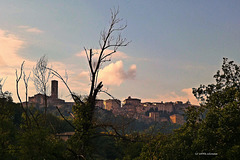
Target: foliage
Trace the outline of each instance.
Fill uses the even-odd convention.
[[[48,125],[48,129],[50,130],[52,134],[60,133],[69,132],[74,132],[74,128],[71,128],[73,127],[69,125],[62,117],[58,116],[58,117],[54,115],[51,112],[47,114]],[[69,118],[68,120],[71,122],[72,122],[72,119]]]
[[[99,148],[95,150],[94,151],[93,155],[94,159],[104,160],[106,159],[111,160],[115,160],[117,158],[122,156],[121,151],[121,147],[118,146],[115,138],[114,137],[104,136],[101,136],[94,138],[94,148]]]
[[[1,118],[0,125],[0,157],[6,159],[13,159],[13,155],[11,154],[13,151],[13,147],[15,140],[15,133],[16,129],[14,125],[15,115],[16,115],[14,111],[17,106],[16,106],[12,103],[12,99],[8,96],[4,95],[1,99],[0,97],[0,120]]]
[[[0,119],[1,117],[0,126],[0,155],[1,159],[61,159],[65,159],[64,154],[66,150],[66,143],[56,138],[55,135],[50,132],[50,128],[40,127],[35,124],[33,119],[31,119],[31,128],[29,128],[24,120],[26,116],[23,112],[19,104],[15,104],[9,94],[5,94],[4,98],[0,98]],[[43,117],[40,113],[35,111],[34,114],[38,114],[38,122],[43,125]],[[58,121],[58,117],[52,117],[49,122],[53,122],[52,118]],[[64,127],[59,126],[60,129]]]
[[[69,141],[69,147],[70,151],[74,154],[75,158],[81,157],[85,159],[90,159],[93,147],[92,149],[92,144],[91,137],[95,134],[92,121],[93,112],[93,108],[91,106],[87,106],[85,105],[90,105],[86,102],[83,104],[78,104],[73,106],[74,116],[75,117],[74,119],[75,133],[71,138]]]
[[[239,90],[240,86],[239,82],[240,74],[239,66],[232,61],[229,62],[227,58],[223,58],[222,73],[219,70],[214,76],[217,84],[211,84],[207,86],[201,84],[199,88],[194,88],[193,91],[195,97],[202,101],[201,107],[190,106],[186,112],[187,122],[182,127],[178,129],[172,134],[166,136],[164,135],[160,135],[146,145],[143,149],[139,159],[216,159],[235,159],[239,158],[240,152],[239,148],[240,144],[240,137],[239,139],[240,131],[240,94]]]
[[[228,98],[231,98],[223,97],[221,96],[222,90],[223,92],[227,88],[235,88],[240,89],[240,67],[232,61],[228,61],[228,58],[223,58],[222,71],[218,70],[216,74],[213,77],[215,78],[216,84],[202,85],[201,84],[199,88],[193,88],[193,93],[196,98],[204,103],[209,102],[207,103],[211,103],[212,101],[211,95],[218,92],[220,97],[213,97],[216,99],[212,102],[215,104],[215,107],[221,107],[225,102],[226,104],[226,100],[232,100]]]
[[[20,159],[47,159],[56,159],[56,160],[60,159],[64,159],[62,150],[63,151],[65,150],[64,143],[62,142],[53,135],[48,132],[49,131],[44,128],[36,128],[34,129],[25,131],[20,133],[18,139],[19,146],[18,147],[19,150],[17,156]]]

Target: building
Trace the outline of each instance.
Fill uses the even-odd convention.
[[[188,101],[186,103],[180,102],[182,101],[177,101],[176,103],[175,101],[174,110],[175,112],[180,114],[184,114],[185,111],[187,107],[188,107],[192,104]]]
[[[167,122],[171,121],[172,123],[183,124],[185,121],[182,115],[186,108],[191,105],[189,101],[185,103],[180,101],[172,102],[147,102],[141,103],[141,99],[133,98],[130,96],[125,99],[121,106],[121,101],[117,99],[109,99],[105,100],[97,99],[96,102],[96,107],[102,108],[112,112],[115,116],[119,115],[144,121],[145,122],[150,122],[154,121],[163,122]],[[51,95],[46,97],[49,110],[56,110],[55,107],[62,108],[61,111],[63,114],[68,115],[72,111],[72,107],[74,104],[74,102],[66,102],[63,100],[58,98],[58,81],[54,80],[51,83]],[[40,109],[45,107],[45,96],[39,93],[29,98],[29,106],[34,106]],[[23,104],[26,105],[26,102]]]
[[[184,118],[185,117],[179,114],[174,114],[170,116],[170,119],[172,123],[174,123],[183,125],[185,121]]]
[[[95,106],[100,108],[105,109],[104,100],[98,99],[97,98]]]
[[[141,99],[133,98],[132,99],[130,95],[128,98],[123,101],[123,105],[127,105],[138,106],[141,104]]]
[[[68,108],[73,106],[74,104],[74,102],[64,102],[66,101],[58,98],[58,81],[54,80],[52,80],[51,83],[51,94],[50,96],[46,96],[47,101],[47,105],[48,107],[52,106],[56,107],[56,106],[60,108],[63,107],[68,107]],[[41,107],[42,109],[45,105],[45,96],[43,94],[39,93],[33,96],[34,97],[29,97],[29,106],[34,106],[40,109]],[[26,106],[26,102],[24,102],[24,106]]]
[[[52,80],[51,91],[51,97],[54,99],[58,99],[58,81],[54,80]]]
[[[159,116],[160,118],[159,114],[160,116],[159,112],[149,112],[149,117],[155,121],[159,121]]]
[[[104,101],[104,105],[106,110],[113,110],[121,108],[121,101],[117,99],[109,99]]]
[[[105,108],[112,111],[115,115],[120,115],[141,120],[142,119],[148,119],[152,121],[165,122],[170,122],[174,123],[183,124],[184,122],[184,117],[180,115],[182,115],[187,107],[191,105],[189,101],[188,100],[185,104],[181,101],[171,102],[164,102],[166,103],[160,102],[147,102],[141,103],[141,99],[133,98],[130,95],[128,98],[124,100],[122,104],[123,104],[121,108],[112,108],[110,104],[108,107],[105,103]],[[172,115],[172,116],[170,120],[170,115]]]
[[[141,100],[136,98],[131,98],[131,96],[128,97],[128,98],[123,101],[123,105],[122,107],[124,111],[124,114],[129,117],[133,118],[137,118],[138,119],[140,115],[139,113],[139,111],[140,113],[142,108],[138,108],[141,106]]]

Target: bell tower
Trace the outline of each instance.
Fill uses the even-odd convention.
[[[52,82],[51,87],[51,97],[57,99],[58,99],[58,82],[59,81],[55,80],[50,81]]]

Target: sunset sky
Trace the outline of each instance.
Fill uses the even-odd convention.
[[[131,42],[127,47],[121,48],[112,58],[112,62],[106,62],[102,68],[99,77],[103,82],[105,89],[115,97],[122,100],[129,96],[141,98],[143,102],[180,101],[185,102],[189,99],[193,104],[198,104],[191,93],[193,87],[197,87],[201,84],[208,84],[213,82],[213,75],[221,68],[222,58],[227,57],[240,65],[240,0],[203,0],[199,1],[193,0],[173,0],[169,1],[159,0],[50,0],[5,0],[0,0],[0,78],[7,79],[2,90],[11,92],[15,102],[17,102],[15,84],[15,70],[20,68],[21,63],[25,60],[25,70],[28,74],[38,59],[45,54],[48,58],[49,64],[63,75],[66,69],[69,77],[68,83],[73,91],[84,96],[89,92],[89,76],[86,58],[83,53],[84,47],[88,48],[99,49],[98,43],[101,31],[109,26],[110,14],[110,8],[119,7],[120,11],[119,17],[123,19],[122,23],[129,25],[121,34]],[[60,82],[59,97],[70,101],[69,94],[64,86]],[[33,96],[36,92],[32,80],[29,85],[29,95]],[[21,83],[21,95],[24,100],[23,81]],[[98,98],[111,98],[101,93]]]

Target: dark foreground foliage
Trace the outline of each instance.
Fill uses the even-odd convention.
[[[132,119],[120,117],[115,117],[110,111],[102,110],[101,109],[95,113],[98,116],[98,120],[110,124],[110,123],[116,126],[121,126],[124,118],[124,122],[131,122],[131,125],[125,126],[126,130],[125,136],[117,136],[113,134],[113,130],[110,128],[104,128],[101,126],[94,128],[89,128],[87,133],[81,131],[82,127],[89,127],[89,119],[81,114],[87,112],[80,110],[84,108],[73,108],[73,111],[76,111],[75,115],[79,114],[78,121],[73,120],[73,118],[67,117],[70,123],[71,123],[78,127],[75,129],[70,125],[61,117],[57,117],[51,114],[47,114],[47,126],[45,123],[44,113],[34,108],[28,108],[36,118],[29,120],[27,125],[25,115],[20,105],[13,102],[10,94],[0,98],[0,119],[1,117],[0,126],[0,159],[34,159],[52,159],[85,159],[80,155],[85,151],[84,155],[89,159],[98,159],[102,160],[109,159],[132,159],[138,157],[140,154],[143,146],[145,145],[144,138],[153,133],[152,128],[162,128],[163,125],[166,126],[166,124],[158,125],[154,123],[150,124],[146,124]],[[63,141],[56,136],[57,133],[72,132],[75,131],[75,134],[67,141]],[[142,132],[141,137],[136,138],[139,132]],[[169,125],[169,129],[175,126]],[[36,119],[38,123],[34,123]],[[88,126],[84,126],[87,122]]]

